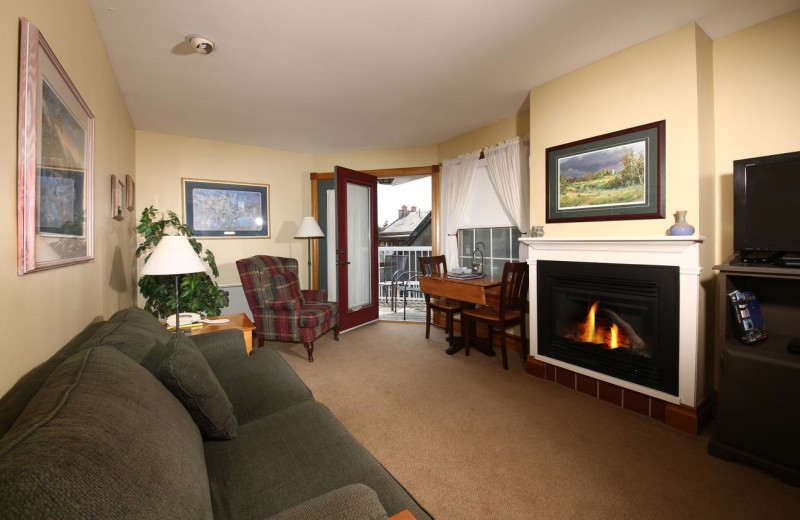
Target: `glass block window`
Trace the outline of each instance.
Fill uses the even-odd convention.
[[[460,267],[471,266],[474,252],[477,246],[484,255],[484,273],[502,275],[504,264],[509,261],[519,261],[519,245],[518,240],[521,234],[515,226],[505,227],[477,228],[459,229],[458,234]],[[480,258],[479,253],[475,258]]]

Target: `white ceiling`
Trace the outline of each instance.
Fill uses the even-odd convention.
[[[529,89],[594,61],[696,20],[713,39],[799,8],[800,0],[231,0],[89,0],[136,129],[310,153],[433,145],[499,120],[526,108]],[[215,41],[216,50],[207,56],[194,53],[184,37],[196,33]]]

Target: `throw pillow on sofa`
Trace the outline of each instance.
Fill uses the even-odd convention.
[[[127,356],[112,348],[99,347],[86,349],[72,355],[55,369],[0,442],[0,518],[212,518],[212,510],[203,443],[197,427],[185,409],[153,375]]]
[[[165,346],[165,355],[156,372],[157,377],[183,404],[194,420],[202,433],[207,439],[226,440],[237,437],[238,426],[231,402],[205,358],[188,338],[182,334],[173,337]]]

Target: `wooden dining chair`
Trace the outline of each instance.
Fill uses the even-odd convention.
[[[447,339],[448,344],[452,346],[454,338],[454,316],[466,309],[471,307],[471,304],[441,297],[435,297],[424,292],[426,307],[426,327],[425,338],[428,339],[432,322],[432,310],[437,310],[445,314],[445,332],[448,334]],[[447,268],[446,259],[444,255],[440,256],[419,257],[420,275],[423,276],[434,274],[447,274]]]
[[[500,334],[500,342],[502,354],[503,368],[508,371],[508,366],[506,342],[506,328],[519,324],[523,355],[525,358],[527,353],[526,323],[525,322],[528,291],[528,279],[529,267],[527,263],[507,262],[504,266],[499,303],[499,307],[492,307],[486,306],[462,311],[462,333],[464,340],[465,355],[469,357],[470,349],[470,336],[474,330],[474,324],[478,322],[485,323],[489,328],[489,342],[493,345],[493,331],[497,330]]]

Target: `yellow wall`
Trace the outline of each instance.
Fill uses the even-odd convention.
[[[546,175],[545,166],[546,148],[651,122],[666,120],[666,219],[602,222],[546,224],[545,229],[546,236],[663,235],[674,221],[671,215],[678,209],[688,210],[687,220],[703,235],[707,231],[698,227],[699,204],[698,185],[699,154],[698,149],[698,109],[696,37],[694,24],[681,28],[606,58],[531,90],[530,98],[531,112],[531,225],[545,224],[546,205]]]
[[[302,264],[305,260],[307,245],[305,241],[292,238],[302,217],[311,215],[310,186],[309,172],[312,166],[312,157],[306,154],[178,136],[136,131],[137,193],[137,216],[147,206],[154,205],[159,211],[172,210],[184,220],[182,201],[182,178],[230,181],[270,185],[270,206],[269,211],[271,239],[249,238],[201,239],[202,244],[214,253],[220,271],[219,284],[237,284],[241,282],[234,261],[257,254],[296,257]]]
[[[528,135],[530,128],[530,111],[524,111],[493,123],[453,138],[438,145],[438,162],[455,157],[459,155],[488,147],[514,137]]]
[[[695,226],[697,234],[706,236],[706,242],[701,247],[702,283],[700,307],[701,311],[699,375],[702,397],[710,391],[713,379],[712,348],[703,347],[713,344],[713,275],[715,231],[714,155],[712,41],[697,25],[690,24],[589,65],[531,90],[531,225],[544,224],[546,236],[619,236],[664,235],[674,221],[673,214],[678,209],[688,210],[688,221]],[[546,224],[546,148],[660,120],[666,120],[665,219],[655,219]]]
[[[733,195],[732,164],[734,160],[800,150],[800,10],[741,31],[715,41],[713,45],[714,77],[715,88],[714,95],[716,169],[718,200],[716,211],[716,224],[720,238],[717,251],[718,259],[723,259],[733,252]]]
[[[3,340],[0,344],[0,396],[24,373],[44,360],[94,319],[107,317],[118,309],[135,303],[134,294],[135,278],[132,259],[135,243],[132,214],[127,212],[125,220],[120,223],[110,218],[110,175],[134,175],[134,129],[107,57],[89,6],[85,0],[4,0],[0,5],[0,70],[4,71],[0,85],[0,168],[3,172],[0,193],[0,209],[6,232],[4,241],[0,241],[0,315],[2,319]],[[16,262],[16,219],[18,59],[19,17],[26,17],[39,28],[95,116],[94,243],[94,260],[83,264],[18,276]]]

